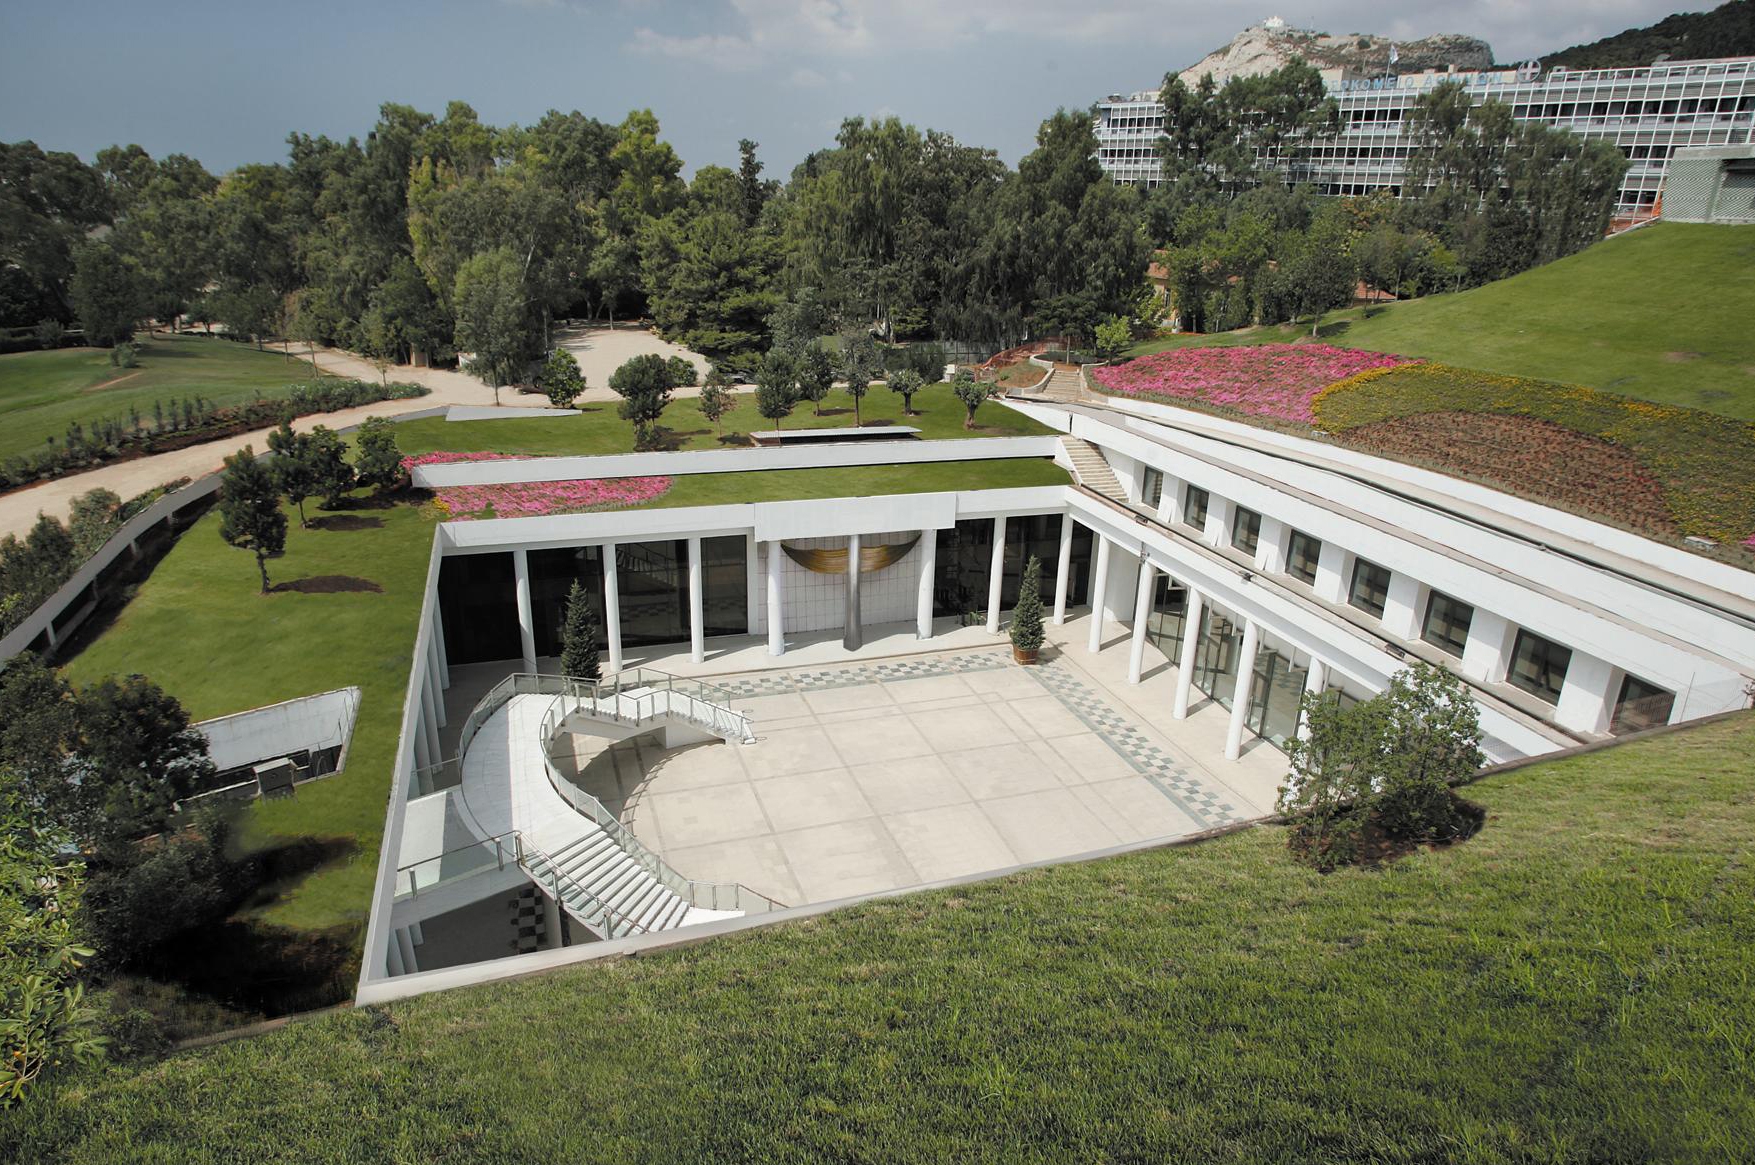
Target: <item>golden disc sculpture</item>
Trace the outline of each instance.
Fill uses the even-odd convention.
[[[799,548],[783,543],[782,547],[788,557],[809,571],[825,574],[845,574],[848,563],[848,552],[846,548]],[[900,561],[919,542],[920,535],[916,534],[905,542],[861,547],[859,565],[860,573],[871,573],[882,570]]]

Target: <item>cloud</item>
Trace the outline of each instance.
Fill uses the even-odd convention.
[[[802,67],[793,70],[788,79],[788,83],[798,88],[819,88],[825,86],[829,80],[822,74],[813,69]]]

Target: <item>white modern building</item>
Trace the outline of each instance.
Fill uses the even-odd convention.
[[[1385,190],[1399,195],[1406,161],[1416,147],[1403,134],[1408,113],[1419,95],[1444,82],[1462,83],[1475,105],[1492,99],[1510,106],[1516,120],[1540,123],[1612,143],[1631,161],[1614,212],[1627,218],[1654,214],[1671,160],[1678,149],[1744,145],[1755,139],[1755,56],[1663,63],[1641,68],[1581,70],[1523,67],[1469,72],[1425,72],[1378,77],[1325,74],[1325,82],[1340,111],[1339,134],[1314,143],[1295,165],[1277,161],[1290,182],[1309,183],[1329,195],[1363,195]],[[1097,104],[1098,160],[1115,181],[1154,187],[1162,180],[1156,145],[1164,132],[1164,112],[1156,90],[1110,96]]]
[[[497,896],[527,894],[548,963],[665,942],[678,927],[732,928],[773,912],[809,910],[824,894],[762,892],[691,865],[705,849],[673,849],[583,790],[565,769],[578,736],[648,740],[662,764],[690,765],[702,797],[771,726],[742,708],[775,675],[799,691],[830,672],[784,673],[794,659],[900,675],[949,645],[998,644],[1028,556],[1043,561],[1043,590],[1065,662],[1122,694],[1108,700],[1186,759],[1182,769],[1121,757],[1183,810],[1181,833],[1269,811],[1279,745],[1298,730],[1302,693],[1366,699],[1415,659],[1451,669],[1470,685],[1492,762],[1537,755],[1747,706],[1755,663],[1755,574],[1570,514],[1410,466],[1183,410],[1136,401],[1015,399],[1004,402],[1062,435],[985,440],[824,444],[792,449],[489,461],[420,467],[418,484],[449,485],[796,467],[1036,456],[1076,470],[1071,484],[1018,488],[965,490],[443,523],[435,535],[359,996],[367,1001],[507,972],[507,967],[427,969],[422,933],[439,916]],[[565,597],[576,580],[592,595],[604,633],[603,684],[577,685],[554,674]],[[1001,656],[988,654],[953,666],[989,669],[966,723],[1015,698]],[[1104,731],[1100,683],[1065,704]],[[1226,772],[1247,770],[1267,793],[1225,800]],[[861,716],[851,700],[816,712],[853,732]],[[1165,841],[1178,829],[1152,825],[1125,841]],[[800,796],[854,796],[806,783]],[[1064,715],[1038,698],[1031,716]]]

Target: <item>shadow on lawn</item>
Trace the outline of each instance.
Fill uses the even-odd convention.
[[[353,531],[384,527],[384,520],[378,517],[347,514],[330,514],[311,519],[309,526],[313,529],[332,531]]]
[[[339,575],[320,575],[279,583],[270,588],[271,593],[328,594],[341,593],[383,593],[383,587],[375,581],[355,576]]]

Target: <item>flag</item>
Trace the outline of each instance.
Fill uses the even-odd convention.
[[[1399,61],[1399,54],[1396,46],[1393,42],[1390,46],[1388,61],[1392,67]]]

